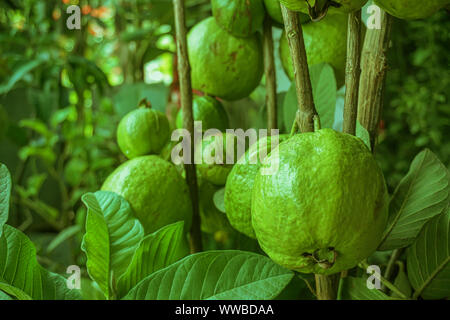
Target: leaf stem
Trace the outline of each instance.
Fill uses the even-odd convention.
[[[347,51],[346,70],[346,76],[345,81],[346,87],[344,109],[343,132],[355,135],[356,131],[356,123],[358,104],[358,96],[360,76],[361,72],[360,68],[361,46],[361,10],[349,13],[348,18]]]
[[[266,91],[266,97],[267,115],[268,121],[267,126],[269,134],[271,134],[271,130],[277,128],[277,105],[276,82],[276,78],[274,56],[274,49],[272,31],[272,24],[269,16],[267,14],[264,20],[263,33],[263,44],[264,66],[265,71]]]
[[[410,298],[408,297],[399,289],[393,284],[382,276],[380,274],[380,280],[382,283],[384,285],[393,292],[397,294],[400,298],[406,300],[410,300]],[[365,262],[361,262],[361,266],[362,265],[366,271],[369,266],[368,263],[364,261]]]
[[[336,300],[338,291],[340,276],[339,272],[338,274],[329,275],[315,274],[316,288],[317,300]]]
[[[192,226],[190,231],[191,253],[202,251],[202,240],[201,236],[199,208],[198,191],[197,179],[195,165],[193,160],[194,156],[194,142],[193,144],[194,130],[192,104],[192,90],[190,72],[190,67],[187,50],[187,47],[184,0],[173,0],[177,49],[179,82],[180,82],[181,105],[183,112],[183,127],[189,131],[191,138],[190,149],[191,159],[190,163],[185,163],[184,165],[186,172],[186,179],[189,189],[192,202],[193,213]]]
[[[301,132],[314,132],[314,116],[318,116],[313,99],[312,87],[309,72],[303,34],[301,25],[298,19],[298,14],[288,9],[281,3],[281,8],[285,27],[285,31],[289,46],[293,64],[294,76],[299,112],[299,127]]]

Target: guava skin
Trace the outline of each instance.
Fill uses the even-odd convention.
[[[225,185],[228,176],[233,167],[234,164],[237,160],[237,155],[238,143],[236,135],[228,133],[224,133],[220,135],[207,137],[201,141],[202,147],[197,147],[195,158],[203,160],[196,167],[202,178],[203,179],[217,186],[221,186]],[[216,149],[219,150],[222,146],[222,159],[219,159],[219,155],[216,155]],[[208,159],[213,160],[212,163],[207,163]],[[226,163],[228,158],[232,163]]]
[[[278,161],[273,158],[278,150],[279,171],[272,175],[257,175],[253,189],[252,208],[252,224],[258,241],[261,247],[273,261],[289,269],[304,273],[333,274],[353,267],[373,253],[378,246],[387,222],[388,197],[385,182],[381,171],[369,150],[359,138],[329,129],[323,129],[313,133],[298,134],[281,143],[263,162],[262,169],[271,161]]]
[[[276,142],[272,143],[273,138],[269,136],[260,139],[255,143],[251,145],[245,154],[240,158],[231,171],[226,181],[224,202],[226,214],[233,228],[251,238],[257,238],[252,226],[251,211],[252,192],[255,179],[258,172],[261,166],[261,158],[270,153]],[[277,142],[280,143],[288,138],[288,135],[280,135]]]
[[[184,230],[189,230],[192,220],[192,204],[190,199],[188,187],[185,181],[177,171],[173,164],[154,155],[149,155],[135,158],[122,164],[111,173],[102,185],[101,190],[114,192],[125,198],[130,204],[136,216],[142,224],[146,234],[154,232],[164,226],[181,220],[185,221],[186,229]]]
[[[271,18],[273,20],[277,23],[281,25],[285,24],[284,23],[283,19],[279,0],[264,0],[264,6],[265,4],[266,11]],[[299,13],[299,19],[302,24],[309,22],[310,20],[309,16],[305,15],[306,14]]]
[[[302,27],[308,64],[310,67],[315,64],[326,63],[330,64],[334,70],[338,87],[342,86],[345,81],[346,51],[347,25],[347,15],[329,15],[319,22],[308,23]],[[280,56],[283,67],[291,81],[294,77],[293,66],[288,41],[284,30],[280,40]]]
[[[232,35],[238,37],[249,37],[262,27],[265,13],[263,4],[261,0],[254,1],[242,0],[211,0],[212,12],[217,24]]]
[[[332,0],[340,7],[330,6],[328,12],[332,14],[335,13],[349,13],[360,9],[366,4],[368,0]],[[308,6],[306,0],[278,0],[289,9],[293,11],[298,11],[307,14],[309,13]],[[318,1],[316,0],[309,0],[309,5],[314,6]]]
[[[193,115],[194,121],[202,121],[202,130],[205,131],[213,128],[217,129],[221,131],[225,131],[229,126],[229,121],[228,116],[222,104],[216,99],[212,97],[208,96],[196,96],[193,100]],[[176,120],[176,127],[180,129],[183,128],[183,112],[181,108],[177,115]]]
[[[249,95],[260,83],[263,73],[263,59],[261,39],[257,33],[249,38],[238,38],[231,35],[219,27],[212,16],[195,25],[188,34],[188,54],[191,66],[191,70],[192,88],[220,98],[231,101],[240,99]]]
[[[375,0],[374,2],[388,13],[393,16],[402,19],[408,20],[419,19],[423,19],[428,17],[435,13],[439,10],[450,4],[450,0],[425,0],[427,1],[419,0]]]
[[[170,135],[170,128],[168,120],[164,113],[147,108],[139,108],[130,112],[123,117],[120,122],[117,129],[117,141],[120,149],[128,159],[131,159],[139,156],[151,154],[158,154],[169,139]]]

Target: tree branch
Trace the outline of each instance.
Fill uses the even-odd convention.
[[[344,108],[343,131],[350,134],[355,135],[356,131],[356,124],[358,104],[358,96],[360,76],[361,72],[360,68],[361,46],[361,10],[349,13],[348,18],[347,51],[346,70],[346,76],[345,81],[346,87]]]
[[[302,28],[298,20],[298,14],[288,9],[282,4],[281,5],[282,13],[284,22],[286,35],[289,45],[292,58],[294,74],[294,79],[296,87],[296,92],[298,101],[299,115],[299,127],[301,132],[314,132],[314,116],[317,116],[318,114],[315,108],[312,91],[312,87],[309,72],[305,47],[302,30]]]
[[[269,16],[267,14],[264,20],[263,37],[263,43],[264,65],[265,70],[266,92],[267,120],[268,119],[267,127],[270,135],[272,129],[277,129],[277,104],[276,83],[276,79],[274,57],[274,50],[272,32],[272,24]]]
[[[387,59],[386,54],[388,49],[392,18],[382,9],[380,18],[381,24],[381,29],[368,29],[363,46],[361,60],[361,73],[358,103],[358,119],[362,126],[366,128],[369,133],[372,150],[374,150],[382,108],[382,96],[387,65]]]
[[[173,0],[174,10],[178,65],[178,70],[180,85],[181,101],[181,105],[183,112],[183,125],[190,133],[191,141],[190,146],[191,150],[190,154],[191,156],[190,163],[185,163],[186,179],[189,189],[192,202],[193,213],[192,226],[190,231],[191,253],[202,251],[202,240],[201,236],[199,208],[197,179],[195,165],[193,160],[194,156],[194,145],[193,141],[194,133],[194,124],[192,108],[192,92],[190,72],[190,67],[187,50],[187,44],[186,33],[184,0]]]

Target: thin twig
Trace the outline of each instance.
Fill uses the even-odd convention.
[[[361,72],[360,67],[361,45],[360,37],[361,35],[361,10],[349,13],[348,18],[347,51],[346,70],[346,76],[345,81],[346,87],[344,109],[343,132],[355,135],[356,131],[356,125],[358,102],[358,96],[360,76]]]
[[[183,112],[183,125],[190,133],[191,139],[190,148],[191,162],[184,164],[186,172],[186,180],[189,187],[190,194],[192,201],[193,214],[192,225],[190,232],[191,250],[192,253],[202,251],[202,240],[201,236],[197,179],[195,165],[193,160],[194,156],[194,144],[192,140],[194,136],[194,124],[192,108],[192,92],[190,72],[190,66],[188,58],[185,19],[184,0],[173,0],[175,21],[176,37],[178,64],[178,70],[180,85],[181,101],[181,105]]]
[[[264,21],[263,40],[264,68],[265,68],[266,93],[266,97],[267,115],[268,121],[267,126],[269,134],[270,135],[272,129],[277,129],[277,104],[276,83],[276,79],[274,57],[274,49],[272,31],[272,23],[270,18],[267,14]]]
[[[311,81],[310,78],[302,29],[298,19],[298,14],[288,9],[282,4],[281,5],[282,13],[285,27],[285,31],[289,46],[293,64],[294,76],[299,112],[299,127],[301,132],[314,132],[314,116],[318,115],[315,106],[313,98]]]

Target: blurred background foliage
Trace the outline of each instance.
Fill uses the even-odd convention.
[[[107,1],[85,0],[8,0],[0,2],[0,162],[5,163],[11,172],[14,186],[9,223],[28,233],[36,245],[41,265],[61,273],[68,264],[81,263],[84,257],[79,250],[85,210],[80,201],[81,194],[98,190],[106,176],[124,160],[115,141],[115,129],[121,117],[136,107],[141,99],[147,98],[154,108],[165,112],[172,121],[179,107],[179,101],[171,0],[111,0]],[[427,20],[406,22],[397,20],[393,29],[388,76],[386,82],[383,118],[376,155],[382,167],[391,192],[407,171],[412,158],[425,147],[430,148],[448,167],[450,155],[449,55],[447,49],[450,42],[450,20],[443,10]],[[263,82],[247,99],[224,103],[234,128],[265,127],[264,90]],[[226,232],[208,236],[206,248],[229,248],[257,250],[256,244],[235,233],[232,242]],[[186,0],[188,28],[211,14],[209,0]],[[276,48],[276,58],[279,99],[279,126],[284,131],[288,131],[292,123],[284,123],[282,107],[290,82],[282,69]],[[81,30],[69,30],[66,26],[66,9],[71,3],[81,7]],[[281,35],[281,29],[274,28],[275,48]],[[339,90],[336,104],[342,104],[342,90]]]

